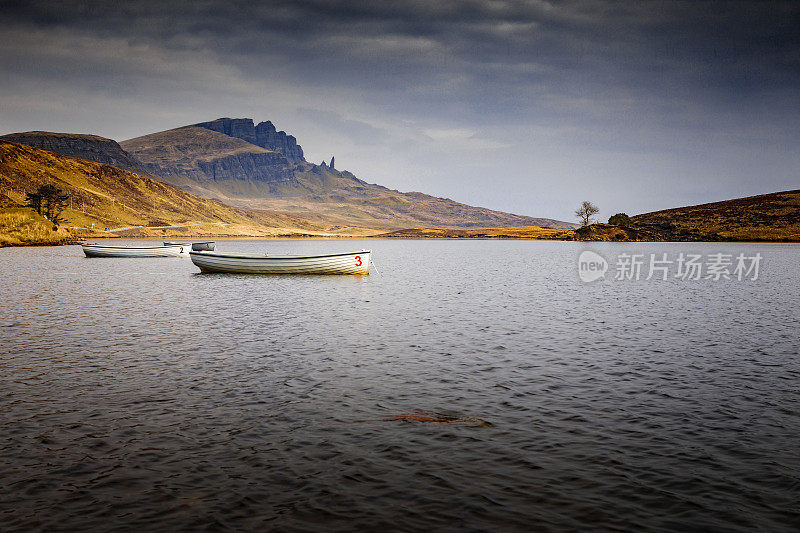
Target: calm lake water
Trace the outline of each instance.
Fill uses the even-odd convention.
[[[509,241],[217,241],[218,251],[337,252],[370,247],[379,272],[367,277],[305,277],[202,275],[187,259],[86,259],[77,247],[0,249],[0,529],[7,530],[420,530],[738,530],[797,531],[800,525],[800,246],[748,244],[597,244]],[[762,255],[758,279],[685,280],[673,277],[634,280],[614,281],[615,258],[626,251],[674,259],[681,253]],[[578,255],[591,248],[610,262],[605,280],[585,284],[578,278]],[[444,415],[458,419],[450,422],[425,422]]]

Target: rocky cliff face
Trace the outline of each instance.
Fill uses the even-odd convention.
[[[126,152],[116,141],[98,136],[90,135],[35,131],[3,135],[0,139],[29,146],[54,153],[88,160],[139,173],[145,172],[141,165]]]
[[[277,131],[275,126],[270,121],[262,122],[255,126],[252,119],[243,119],[221,118],[212,121],[195,124],[194,126],[202,127],[237,138],[269,150],[281,153],[291,162],[305,161],[302,148],[298,145],[295,136],[287,135],[285,131]]]
[[[255,144],[264,148],[282,153],[291,161],[304,161],[303,149],[298,145],[295,137],[287,134],[283,131],[276,131],[275,127],[270,121],[262,122],[255,126],[256,141]]]
[[[216,182],[225,181],[251,181],[285,185],[296,183],[296,179],[287,160],[283,155],[276,152],[268,152],[264,153],[243,153],[198,162],[199,167],[209,179]]]

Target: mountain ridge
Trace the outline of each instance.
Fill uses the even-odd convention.
[[[282,181],[289,178],[289,160],[281,154],[252,144],[244,140],[198,126],[185,126],[124,141],[125,146],[147,171],[175,186],[202,196],[211,197],[216,194],[207,187],[224,180],[223,175],[227,172],[227,179],[251,179],[258,182]]]
[[[216,198],[232,205],[289,212],[305,217],[340,224],[349,224],[393,230],[409,227],[501,227],[538,226],[570,229],[576,224],[550,219],[518,215],[468,205],[418,192],[402,192],[358,179],[354,174],[333,168],[325,163],[318,165],[306,161],[294,137],[276,129],[269,120],[255,125],[253,119],[222,118],[128,139],[120,143],[142,166],[171,184],[205,197]],[[206,135],[198,133],[199,128],[215,132],[216,143],[198,144],[195,139]],[[231,142],[241,148],[234,158],[230,152]],[[264,149],[276,155],[266,157]]]
[[[24,204],[27,193],[33,192],[41,185],[52,184],[70,195],[71,206],[64,211],[64,226],[77,227],[79,235],[116,236],[99,230],[104,227],[131,227],[127,232],[118,234],[146,236],[183,235],[191,226],[193,235],[242,236],[258,236],[325,235],[329,227],[302,218],[284,213],[252,210],[228,206],[216,200],[201,198],[157,180],[113,166],[88,160],[54,153],[22,144],[0,140],[0,191],[4,208],[14,208]]]

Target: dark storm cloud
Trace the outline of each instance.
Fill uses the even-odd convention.
[[[798,38],[800,11],[796,2],[613,2],[396,1],[194,2],[16,1],[3,6],[2,24],[46,28],[64,28],[105,37],[121,37],[170,49],[208,50],[255,75],[276,71],[299,82],[325,84],[336,83],[384,94],[409,90],[419,104],[439,105],[458,99],[460,112],[465,105],[497,112],[516,111],[542,93],[603,96],[621,91],[632,94],[649,93],[714,100],[720,95],[733,101],[769,90],[795,88],[800,72]]]

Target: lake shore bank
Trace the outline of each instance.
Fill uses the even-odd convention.
[[[447,228],[414,228],[385,233],[331,233],[327,234],[267,232],[239,233],[225,233],[197,231],[177,231],[159,232],[155,230],[119,232],[111,235],[106,232],[96,232],[89,234],[74,233],[62,228],[55,231],[46,225],[38,224],[25,231],[6,233],[1,212],[0,214],[0,247],[51,246],[80,244],[89,240],[150,239],[182,240],[205,239],[252,239],[275,240],[287,239],[310,240],[386,239],[397,240],[516,240],[600,242],[732,242],[785,243],[800,243],[800,236],[782,236],[775,238],[728,238],[721,236],[710,238],[692,233],[681,235],[668,234],[663,235],[638,228],[623,228],[605,225],[593,225],[575,230],[568,230],[533,227],[509,228],[481,228],[469,229]]]

